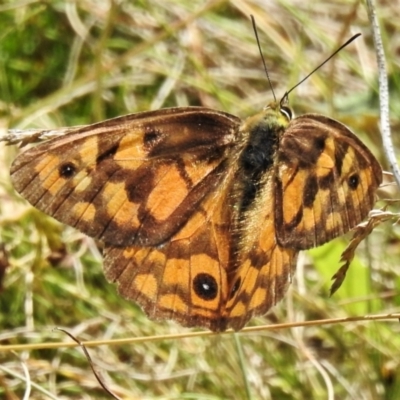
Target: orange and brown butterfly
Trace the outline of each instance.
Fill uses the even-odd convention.
[[[11,165],[11,178],[15,189],[38,209],[104,243],[104,268],[106,277],[117,284],[121,295],[139,303],[151,319],[174,319],[185,326],[202,326],[218,332],[229,328],[239,330],[254,316],[264,314],[283,297],[293,275],[299,251],[320,245],[347,232],[365,218],[374,204],[376,191],[382,180],[382,168],[367,147],[344,124],[324,116],[309,113],[293,119],[286,96],[279,102],[274,101],[257,114],[243,121],[227,113],[201,107],[173,108],[128,115],[86,126],[61,129],[61,135],[20,154]]]

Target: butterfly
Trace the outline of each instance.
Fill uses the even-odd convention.
[[[343,124],[326,116],[307,114],[295,118],[287,104],[287,93],[281,101],[273,101],[260,112],[244,120],[224,112],[202,107],[179,107],[126,115],[90,125],[59,129],[61,135],[19,154],[11,166],[11,180],[16,191],[41,211],[104,243],[104,272],[108,280],[117,283],[120,295],[139,303],[150,318],[175,320],[187,327],[197,326],[219,331],[229,329],[240,330],[252,317],[264,314],[283,297],[293,276],[299,251],[321,245],[349,231],[366,217],[375,203],[376,191],[382,181],[382,169],[370,150]]]

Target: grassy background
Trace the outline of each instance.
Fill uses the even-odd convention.
[[[273,98],[265,77],[248,14],[254,14],[276,96],[280,97],[355,32],[364,34],[291,94],[290,102],[296,113],[315,112],[330,115],[351,126],[384,164],[378,126],[377,72],[372,39],[365,4],[355,1],[316,2],[293,1],[133,1],[4,1],[0,5],[0,126],[48,128],[89,123],[128,113],[171,106],[200,105],[220,109],[244,118],[257,111]],[[400,326],[398,322],[367,322],[292,329],[264,333],[197,337],[115,346],[102,346],[89,350],[111,389],[123,398],[135,399],[324,399],[333,395],[338,399],[396,399],[400,397]],[[70,341],[63,333],[51,330],[60,325],[83,340],[136,337],[193,331],[170,322],[158,323],[149,321],[136,305],[121,299],[103,276],[100,255],[92,241],[70,228],[66,228],[28,206],[11,188],[7,169],[18,148],[2,148],[0,223],[0,344],[13,344]],[[361,247],[342,288],[329,299],[330,278],[338,268],[341,253],[349,239],[343,238],[302,255],[295,280],[286,298],[265,317],[252,320],[251,325],[400,311],[399,228],[389,223],[378,227]],[[109,398],[100,388],[80,350],[63,348],[18,352],[0,352],[0,398],[17,399],[29,392],[32,399],[72,399]],[[399,125],[399,44],[398,25],[400,11],[396,2],[380,2],[378,9],[389,70],[394,132]],[[26,381],[24,368],[28,370],[34,388]]]

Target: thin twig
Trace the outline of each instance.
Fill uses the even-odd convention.
[[[396,160],[393,143],[391,138],[391,134],[389,118],[389,97],[388,82],[385,57],[380,30],[379,23],[376,15],[374,1],[372,0],[367,0],[367,9],[371,25],[378,66],[379,93],[380,101],[380,121],[384,151],[399,188],[400,186],[400,170]]]

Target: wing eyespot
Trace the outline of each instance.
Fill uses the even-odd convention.
[[[351,190],[356,190],[360,182],[359,176],[356,172],[355,174],[352,174],[348,179],[348,185]]]
[[[230,297],[229,297],[230,299],[233,298],[233,297],[238,290],[240,286],[241,282],[241,278],[239,277],[236,281],[234,285],[233,285],[231,290],[230,293]]]
[[[215,299],[218,293],[218,285],[214,277],[208,274],[204,273],[198,273],[193,280],[193,286],[194,290],[198,296],[204,300],[211,300]]]
[[[77,171],[77,167],[71,162],[65,162],[67,163],[63,163],[59,168],[59,173],[61,177],[68,179],[72,178],[76,173]]]
[[[314,147],[317,149],[321,152],[325,149],[325,139],[327,139],[323,136],[319,137],[316,137],[314,141]]]

